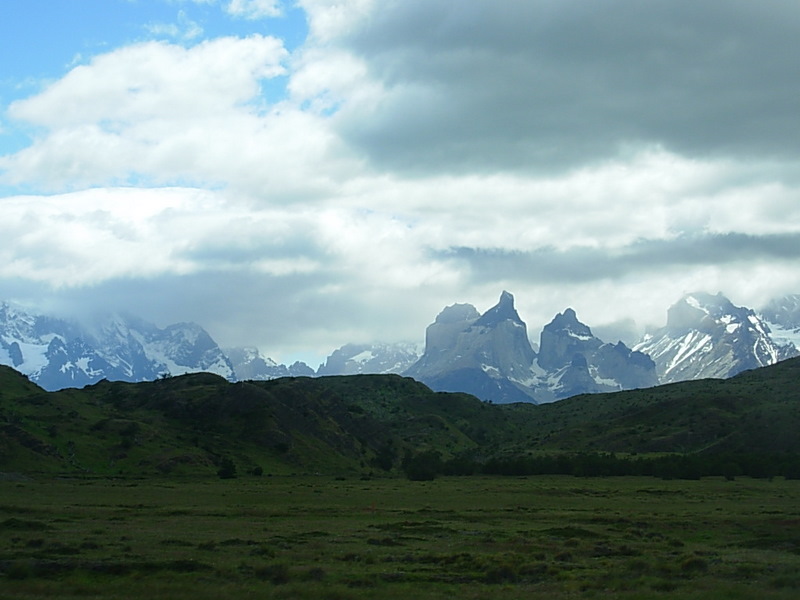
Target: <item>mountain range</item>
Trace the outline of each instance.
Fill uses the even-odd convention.
[[[161,328],[131,315],[107,314],[89,323],[32,313],[6,303],[0,304],[0,364],[11,366],[45,389],[79,388],[103,380],[138,382],[195,372],[210,372],[232,381],[356,374],[404,374],[425,383],[434,390],[468,392],[485,401],[547,403],[579,394],[651,387],[657,384],[710,377],[729,377],[744,370],[769,365],[797,354],[800,343],[800,294],[773,300],[759,311],[735,306],[721,294],[694,293],[685,296],[668,309],[666,327],[651,332],[631,348],[622,342],[605,343],[568,307],[542,329],[536,351],[509,292],[503,292],[497,304],[482,314],[471,304],[457,304],[444,308],[427,329],[423,353],[415,344],[347,344],[334,351],[316,370],[299,361],[287,367],[261,355],[256,348],[220,348],[206,330],[194,323],[178,323]]]
[[[105,379],[135,382],[152,380],[168,374],[174,375],[198,371],[211,372],[232,380],[235,376],[231,362],[207,332],[196,323],[176,323],[163,329],[136,317],[128,315],[113,315],[97,316],[90,324],[44,315],[33,315],[3,302],[0,306],[0,363],[13,367],[47,390],[84,386]]]

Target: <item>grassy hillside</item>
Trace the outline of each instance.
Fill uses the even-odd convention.
[[[481,463],[495,456],[588,452],[712,454],[759,453],[800,453],[800,441],[795,433],[800,425],[799,358],[725,380],[705,380],[611,394],[579,396],[548,405],[490,405],[464,394],[438,393],[406,377],[373,375],[287,379],[232,384],[213,374],[195,374],[136,384],[104,381],[84,389],[45,392],[10,368],[0,367],[0,472],[43,473],[83,472],[101,475],[206,474],[245,474],[328,473],[365,473],[398,468],[405,457],[429,451],[446,460],[466,456]]]
[[[234,463],[238,473],[259,472],[282,474],[293,472],[364,472],[397,466],[406,453],[426,449],[440,449],[445,455],[480,446],[488,423],[496,431],[513,426],[506,415],[472,397],[460,394],[435,393],[420,383],[397,376],[363,376],[320,378],[290,378],[266,382],[231,383],[211,374],[195,374],[136,384],[104,381],[83,389],[46,393],[9,368],[0,369],[0,471],[29,472],[84,472],[113,475],[215,473],[228,459]]]
[[[576,396],[550,405],[539,407],[534,431],[541,448],[576,451],[653,452],[706,452],[727,453],[750,452],[800,452],[800,439],[796,434],[800,425],[800,359],[791,359],[769,367],[746,372],[727,380],[703,380],[671,384],[648,389],[605,394]]]

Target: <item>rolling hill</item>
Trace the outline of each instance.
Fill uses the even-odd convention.
[[[234,466],[238,475],[304,473],[361,474],[399,468],[404,458],[432,451],[444,460],[465,456],[482,463],[496,456],[599,452],[633,453],[728,454],[800,453],[800,440],[796,435],[800,421],[800,359],[795,358],[724,380],[691,381],[639,390],[578,396],[547,405],[517,404],[493,405],[461,393],[434,392],[421,383],[396,375],[369,375],[285,378],[268,381],[231,383],[213,373],[190,374],[141,383],[101,382],[84,388],[46,392],[10,368],[0,367],[0,473],[79,473],[109,476],[212,475]]]

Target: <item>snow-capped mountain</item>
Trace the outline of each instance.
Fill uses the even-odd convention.
[[[44,388],[50,390],[83,386],[104,379],[136,382],[155,379],[166,374],[178,375],[189,372],[206,371],[218,374],[229,379],[235,378],[233,368],[216,343],[202,327],[193,323],[179,323],[161,329],[152,324],[130,316],[110,315],[99,317],[89,324],[42,315],[34,315],[3,302],[0,306],[0,363],[13,367]]]
[[[250,347],[226,348],[225,353],[233,366],[237,379],[241,381],[248,380],[269,380],[281,377],[315,376],[315,371],[304,362],[296,362],[289,366],[277,363],[270,358],[263,356],[257,348]]]
[[[387,374],[394,373],[398,374],[404,372],[419,359],[420,354],[416,345],[409,343],[379,344],[347,344],[334,351],[317,370],[317,375]]]
[[[771,300],[768,304],[759,311],[761,318],[768,323],[774,341],[778,344],[784,346],[793,345],[796,349],[800,349],[800,294],[794,294]]]
[[[668,310],[666,326],[646,336],[634,349],[649,354],[656,364],[661,383],[704,378],[727,378],[745,370],[766,366],[797,354],[797,350],[793,345],[777,343],[771,336],[770,326],[751,309],[734,305],[722,294],[713,295],[699,292],[686,295]]]
[[[655,365],[645,354],[632,351],[621,342],[615,345],[607,344],[592,334],[590,328],[578,320],[574,310],[568,308],[543,329],[538,357],[530,344],[525,323],[518,316],[511,293],[503,292],[497,305],[482,315],[470,304],[458,304],[445,308],[427,329],[425,354],[404,374],[418,379],[436,390],[469,392],[485,400],[497,402],[549,402],[577,394],[619,390],[656,385]]]

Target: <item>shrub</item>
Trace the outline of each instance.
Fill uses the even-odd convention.
[[[219,478],[224,479],[231,479],[236,477],[236,467],[232,460],[228,458],[225,458],[220,461],[220,465],[217,474]]]
[[[442,464],[441,457],[438,451],[430,450],[412,456],[408,455],[404,458],[402,467],[408,479],[414,481],[427,481],[434,480],[436,476],[442,472]]]

